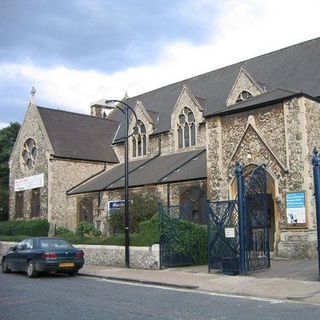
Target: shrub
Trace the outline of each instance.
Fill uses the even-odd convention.
[[[27,238],[27,236],[23,235],[10,236],[4,235],[0,235],[0,241],[15,242],[19,242]]]
[[[55,235],[57,236],[65,234],[70,234],[74,233],[70,230],[66,228],[62,227],[59,227],[55,228]]]
[[[0,222],[0,235],[10,236],[13,235],[13,230],[15,226],[22,222],[23,221],[6,221],[4,222]]]
[[[101,231],[97,230],[93,225],[87,222],[81,222],[79,226],[76,231],[76,234],[80,236],[82,238],[85,236],[97,238],[101,235]]]
[[[192,255],[192,264],[196,265],[207,264],[207,230],[205,226],[200,225],[184,220],[178,220],[165,216],[162,222],[162,230],[165,232],[171,233],[172,237],[172,241],[168,241],[167,245],[171,246],[171,250],[182,255]],[[160,214],[155,214],[152,218],[139,224],[139,233],[130,234],[130,246],[149,246],[160,242]],[[112,245],[124,245],[124,234],[122,234],[117,236],[109,238],[103,242],[103,244]],[[173,224],[175,225],[173,230]]]
[[[13,236],[19,235],[30,236],[47,236],[48,234],[49,228],[49,224],[47,220],[42,220],[38,219],[40,220],[22,221],[12,221],[0,222],[0,235]]]
[[[191,234],[191,247],[192,261],[194,265],[199,265],[206,264],[208,260],[207,259],[207,230],[206,226],[200,225],[199,225],[192,223]]]
[[[70,231],[70,232],[63,233],[57,234],[58,237],[63,239],[73,244],[83,244],[84,242],[84,240],[78,235]]]
[[[156,243],[160,243],[160,217],[158,213],[157,213],[150,219],[146,221],[141,222],[139,225],[139,233],[133,235],[132,239],[132,243],[137,246],[150,246]]]
[[[24,221],[16,225],[13,230],[13,234],[16,235],[38,236],[48,236],[49,226],[49,224],[47,220],[32,220],[30,221]]]
[[[167,251],[175,252],[176,254],[184,256],[191,256],[193,265],[199,265],[207,263],[207,231],[205,226],[199,225],[186,220],[178,220],[169,216],[163,216],[161,223],[161,232],[169,235],[166,238],[166,247]]]
[[[131,192],[130,195],[130,199],[129,208],[130,216],[129,225],[130,233],[137,233],[139,230],[139,224],[144,221],[146,221],[152,217],[158,210],[158,201],[159,197],[156,191],[147,191],[145,192],[139,192],[141,193]],[[108,221],[111,231],[115,235],[123,232],[125,227],[124,222],[124,207],[109,214]]]

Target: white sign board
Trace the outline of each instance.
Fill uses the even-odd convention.
[[[235,228],[225,228],[225,237],[228,238],[235,238]]]
[[[38,175],[37,175],[15,180],[14,189],[15,192],[20,191],[31,190],[29,189],[39,188],[44,186],[44,174],[40,174]]]

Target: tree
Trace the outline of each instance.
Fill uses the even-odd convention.
[[[139,223],[145,221],[149,220],[154,214],[158,212],[158,206],[159,196],[157,192],[152,188],[150,190],[142,192],[130,191],[129,216],[129,227],[130,233],[135,233],[139,231]],[[124,233],[124,208],[115,210],[117,211],[109,213],[108,221],[111,231],[114,234]]]
[[[14,123],[10,123],[10,125],[0,130],[0,220],[8,220],[9,206],[9,168],[8,163],[12,149],[14,145],[16,139],[20,128],[20,124],[16,122]]]

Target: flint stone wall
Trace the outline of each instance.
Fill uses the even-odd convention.
[[[319,118],[318,114],[319,104],[303,98],[294,98],[283,102],[253,110],[207,119],[207,161],[208,183],[208,197],[214,201],[227,199],[234,196],[232,186],[234,179],[233,167],[236,160],[246,166],[265,163],[268,171],[274,181],[274,190],[273,195],[275,215],[275,252],[278,256],[293,257],[313,257],[316,253],[316,242],[314,238],[315,218],[312,177],[312,169],[310,163],[311,152],[314,145],[318,146],[317,142],[320,138],[316,123]],[[295,192],[304,190],[306,199],[306,224],[297,229],[287,223],[285,203],[285,192]],[[291,237],[286,237],[290,232],[296,236],[295,240]],[[248,159],[247,155],[251,155],[251,160]]]
[[[49,208],[48,219],[52,229],[54,226],[63,227],[73,230],[77,228],[78,224],[77,201],[76,197],[68,197],[65,192],[86,179],[96,174],[104,169],[104,164],[99,162],[81,161],[77,161],[61,159],[53,159],[50,161],[49,172],[49,179],[50,183],[49,190]]]
[[[10,180],[9,184],[10,196],[10,203],[9,201],[10,209],[9,216],[11,220],[16,218],[15,207],[15,193],[14,188],[15,180],[44,173],[44,187],[40,187],[40,197],[41,201],[40,206],[40,214],[39,218],[47,218],[48,206],[48,147],[39,122],[37,116],[37,112],[34,106],[30,105],[16,141],[11,157],[10,164]],[[38,151],[35,165],[30,171],[25,169],[22,163],[21,155],[22,151],[22,147],[24,143],[29,138],[34,139]],[[32,190],[26,190],[24,193],[24,215],[22,219],[26,219],[27,220],[31,218],[31,198]]]
[[[125,246],[115,246],[93,245],[78,245],[75,247],[82,249],[85,254],[85,264],[92,265],[114,266],[121,267],[125,265]],[[141,269],[160,269],[160,262],[159,245],[156,244],[150,247],[130,247],[130,266],[134,268]],[[4,242],[0,241],[0,259],[3,255],[9,248],[15,246],[16,242]]]

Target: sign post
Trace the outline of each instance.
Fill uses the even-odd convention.
[[[239,271],[240,275],[244,275],[246,272],[245,255],[246,251],[245,244],[245,210],[244,191],[244,187],[243,168],[238,161],[237,163],[236,161],[235,170],[234,170],[237,180],[238,202],[238,211],[239,215],[238,219],[239,229],[239,245],[240,249],[239,256]]]
[[[320,155],[319,155],[317,150],[315,148],[314,153],[312,159],[313,170],[314,182],[315,197],[316,209],[317,232],[317,240],[318,260],[318,265],[319,277],[320,275]]]

